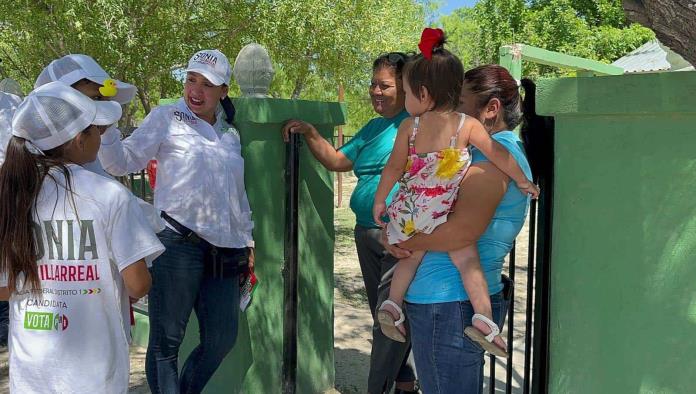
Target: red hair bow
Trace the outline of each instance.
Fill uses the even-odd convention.
[[[444,33],[442,29],[436,28],[425,28],[422,33],[420,42],[418,45],[419,48],[424,57],[429,60],[432,58],[432,53],[435,46],[441,45],[444,41]]]

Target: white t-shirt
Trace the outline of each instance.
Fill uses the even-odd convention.
[[[74,195],[72,200],[66,190],[47,177],[37,200],[34,228],[39,254],[38,269],[42,287],[40,296],[21,290],[10,297],[10,392],[17,393],[127,393],[129,376],[130,313],[128,297],[120,271],[141,259],[160,255],[164,249],[144,217],[136,199],[125,187],[115,181],[95,174],[77,165],[69,165]],[[63,175],[57,171],[52,171],[60,185],[66,183]],[[2,278],[0,285],[6,286],[6,278]]]

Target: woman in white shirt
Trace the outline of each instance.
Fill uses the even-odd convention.
[[[144,259],[157,257],[164,249],[145,219],[134,196],[119,182],[87,171],[82,166],[96,159],[101,133],[121,117],[121,106],[115,102],[96,102],[62,82],[51,82],[33,91],[18,108],[12,122],[12,137],[7,148],[7,157],[0,170],[0,261],[0,299],[10,300],[10,392],[15,393],[128,393],[130,329],[129,297],[139,298],[147,294],[151,281]]]
[[[244,185],[244,169],[239,134],[232,124],[235,109],[227,95],[231,72],[227,58],[219,50],[204,50],[196,53],[189,61],[184,88],[184,97],[176,103],[155,108],[131,136],[121,141],[117,132],[108,131],[103,137],[99,157],[102,165],[110,174],[118,176],[141,171],[153,157],[158,163],[157,186],[154,193],[155,207],[162,212],[167,228],[158,235],[167,250],[154,262],[152,268],[153,286],[149,294],[150,333],[146,364],[148,382],[152,393],[199,393],[236,342],[239,308],[239,274],[254,264],[251,212]],[[185,361],[179,378],[178,369],[178,353],[192,309],[196,311],[202,340]]]

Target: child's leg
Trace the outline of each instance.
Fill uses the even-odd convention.
[[[383,334],[396,341],[405,342],[406,331],[403,325],[403,313],[401,309],[403,303],[403,299],[422,259],[425,253],[424,251],[414,251],[409,257],[402,259],[397,263],[391,280],[388,299],[380,305],[377,315]]]
[[[475,313],[480,314],[493,321],[489,292],[487,284],[481,268],[478,252],[476,245],[472,245],[465,248],[449,252],[450,258],[460,273],[463,284]],[[489,325],[477,319],[472,322],[473,326],[486,336],[493,330]],[[506,349],[506,344],[501,336],[497,335],[493,341],[498,347],[504,350]]]
[[[448,253],[453,263],[460,273],[463,284],[475,312],[490,318],[492,317],[492,310],[489,297],[487,284],[481,268],[476,244],[468,247],[454,251]]]
[[[414,251],[410,256],[399,260],[392,277],[389,293],[389,299],[396,303],[397,305],[402,306],[404,297],[409,287],[424,256],[425,252],[423,251]]]

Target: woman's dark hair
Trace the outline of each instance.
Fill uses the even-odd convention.
[[[441,43],[433,47],[431,59],[427,59],[421,54],[417,54],[408,61],[403,69],[404,80],[416,96],[422,87],[426,88],[434,103],[433,109],[440,110],[455,110],[458,106],[463,80],[464,68],[459,58],[444,48],[445,41],[444,37]]]
[[[411,55],[406,53],[400,52],[389,52],[379,56],[374,60],[372,69],[373,73],[378,70],[384,68],[389,68],[394,69],[397,78],[401,78],[402,74],[403,68],[406,63],[410,59]]]
[[[501,103],[501,111],[507,127],[511,130],[522,124],[520,133],[535,180],[541,175],[541,171],[550,167],[548,152],[552,152],[548,144],[551,140],[547,134],[553,131],[553,118],[536,115],[535,104],[536,87],[533,81],[525,78],[521,80],[519,86],[508,70],[501,66],[491,64],[477,67],[468,71],[464,75],[464,82],[467,88],[476,98],[476,106],[479,110],[484,108],[492,98],[497,98]],[[524,89],[524,100],[521,99],[520,91],[520,85]]]
[[[0,169],[0,272],[6,273],[10,292],[21,290],[39,291],[41,287],[37,264],[39,247],[37,243],[41,241],[41,235],[34,233],[42,228],[34,222],[36,201],[45,177],[49,177],[59,184],[51,169],[55,167],[64,175],[66,188],[72,197],[72,186],[70,173],[63,157],[66,144],[44,152],[44,155],[35,155],[27,149],[25,139],[13,136],[8,143],[5,160]],[[18,279],[24,276],[23,289],[18,288]]]
[[[225,114],[226,120],[229,125],[233,124],[235,115],[236,114],[236,110],[231,100],[228,96],[226,96],[220,100],[221,105]]]
[[[519,125],[522,116],[520,95],[518,83],[505,68],[498,65],[490,64],[477,67],[467,71],[464,75],[464,82],[467,88],[476,98],[476,108],[481,109],[487,105],[490,100],[494,98],[498,99],[501,103],[501,111],[503,115],[503,119],[509,129],[514,129]]]
[[[90,80],[86,78],[83,78],[69,85],[75,89],[77,89],[80,85],[85,84],[94,84],[99,85],[99,84]]]

